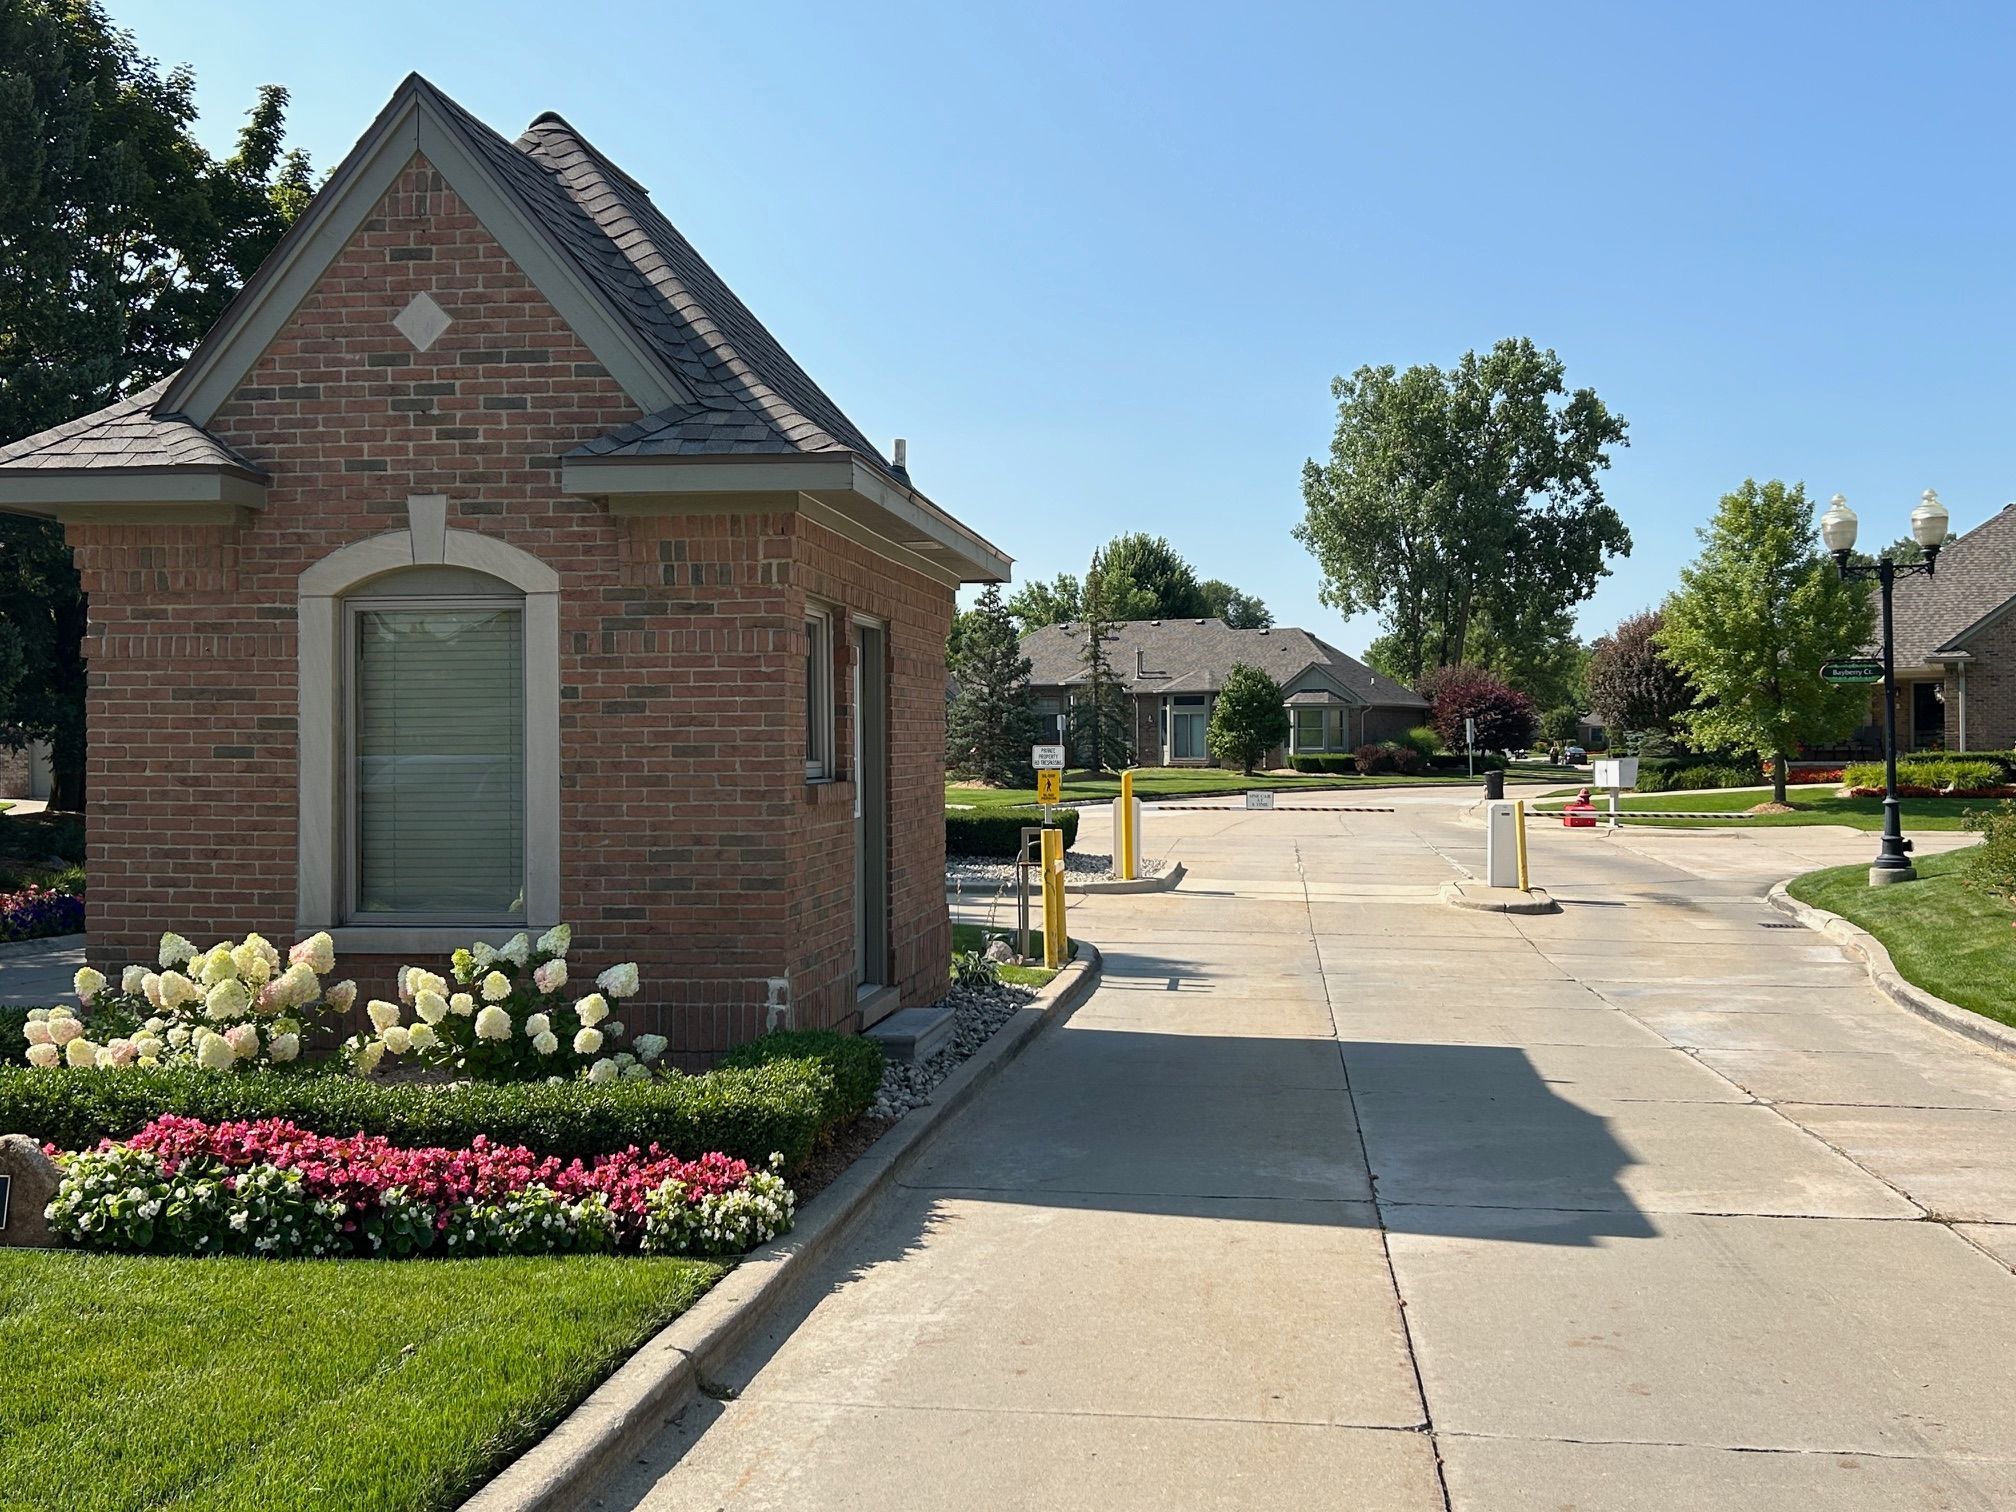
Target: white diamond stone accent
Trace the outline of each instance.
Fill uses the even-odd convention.
[[[430,349],[451,324],[451,318],[428,293],[420,292],[394,319],[393,324],[417,350],[424,352]]]

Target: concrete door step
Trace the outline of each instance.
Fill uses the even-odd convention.
[[[954,1030],[954,1009],[946,1006],[903,1009],[889,1015],[870,1027],[865,1033],[881,1042],[889,1060],[901,1062],[926,1060],[951,1044]]]

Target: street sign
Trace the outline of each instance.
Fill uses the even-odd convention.
[[[1062,771],[1065,764],[1065,750],[1063,744],[1039,744],[1032,747],[1032,766],[1039,771],[1047,770]]]
[[[1476,741],[1476,721],[1474,717],[1465,717],[1465,735],[1466,747],[1474,748]]]
[[[1265,790],[1248,790],[1245,794],[1245,808],[1249,810],[1271,810],[1275,807],[1273,791]]]
[[[1830,684],[1843,685],[1873,684],[1883,680],[1883,669],[1880,661],[1873,658],[1856,658],[1827,662],[1821,669],[1821,677]]]
[[[1059,804],[1061,800],[1061,770],[1054,768],[1046,768],[1036,771],[1036,786],[1037,804],[1045,806]]]

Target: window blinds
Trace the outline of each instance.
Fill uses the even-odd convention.
[[[356,913],[470,920],[506,919],[523,913],[524,721],[522,607],[507,605],[359,608],[355,613],[355,665],[353,717]]]

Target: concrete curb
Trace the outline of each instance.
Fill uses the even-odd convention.
[[[1939,998],[1906,980],[1897,970],[1886,948],[1875,936],[1841,916],[1803,903],[1788,894],[1789,879],[1774,884],[1767,896],[1770,906],[1822,935],[1865,965],[1873,984],[1894,1003],[1997,1054],[2016,1059],[2016,1030]]]
[[[1523,892],[1515,888],[1501,888],[1451,881],[1440,885],[1441,900],[1448,906],[1476,911],[1522,914],[1542,914],[1560,912],[1560,906],[1544,889],[1532,888]]]
[[[1184,863],[1176,862],[1167,871],[1157,876],[1127,880],[1092,880],[1066,883],[1067,894],[1090,895],[1138,894],[1173,890],[1181,881],[1185,873]]]
[[[901,1119],[814,1199],[789,1235],[748,1255],[690,1310],[660,1331],[551,1431],[462,1504],[461,1512],[567,1512],[583,1504],[602,1482],[687,1402],[750,1336],[769,1324],[785,1305],[792,1287],[833,1251],[871,1205],[916,1158],[924,1144],[1030,1043],[1041,1029],[1078,1006],[1100,982],[1103,961],[1095,946],[1080,939],[1078,956],[935,1091],[932,1102]]]
[[[56,950],[69,950],[84,949],[86,942],[86,934],[80,932],[71,934],[0,943],[0,961],[11,956]]]

